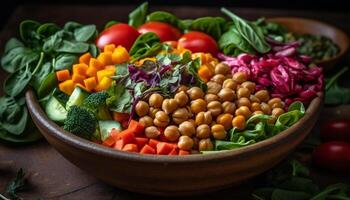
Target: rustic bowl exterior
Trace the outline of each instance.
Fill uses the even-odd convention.
[[[276,18],[269,18],[268,21],[275,22],[280,24],[284,26],[288,31],[299,34],[309,34],[322,35],[327,37],[333,40],[340,48],[340,52],[335,56],[331,58],[324,60],[315,63],[319,65],[324,68],[325,71],[328,71],[334,68],[338,63],[346,54],[348,52],[350,43],[348,35],[340,29],[329,24],[319,21],[310,19],[291,17],[278,17]]]
[[[142,193],[165,196],[176,196],[200,194],[217,190],[241,183],[273,167],[290,153],[307,135],[313,127],[318,117],[322,103],[322,95],[314,99],[307,110],[305,116],[295,125],[274,137],[252,145],[235,150],[228,151],[206,155],[172,156],[143,155],[119,151],[96,144],[78,137],[64,130],[49,119],[40,106],[33,91],[28,91],[26,94],[27,105],[33,120],[48,142],[67,159],[88,173],[96,177],[117,187],[127,190]]]

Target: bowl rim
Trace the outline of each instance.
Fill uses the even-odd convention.
[[[289,142],[288,138],[293,136],[293,132],[303,127],[301,126],[310,120],[311,120],[320,109],[323,101],[323,92],[319,92],[317,96],[311,101],[303,117],[295,124],[286,130],[272,137],[254,144],[232,150],[223,151],[215,153],[203,155],[204,154],[197,154],[185,156],[152,155],[126,152],[117,150],[101,145],[79,137],[65,130],[57,124],[48,118],[46,114],[41,107],[36,97],[35,93],[32,89],[28,89],[25,95],[28,109],[35,123],[39,123],[43,128],[47,130],[47,134],[50,134],[57,139],[74,147],[94,154],[122,160],[138,162],[157,163],[182,163],[215,161],[235,157],[238,159],[248,155],[249,154],[254,154],[258,148],[261,151],[271,149],[273,145],[277,145],[278,142]]]
[[[349,36],[345,33],[345,31],[338,27],[326,22],[320,20],[308,18],[298,17],[270,17],[265,19],[268,21],[295,21],[299,23],[307,22],[310,23],[318,24],[323,26],[328,27],[332,29],[336,32],[338,32],[345,41],[343,42],[346,44],[345,48],[341,48],[339,44],[337,43],[336,43],[338,46],[340,50],[340,52],[334,56],[323,60],[315,61],[316,65],[317,64],[323,65],[321,64],[332,62],[336,60],[340,59],[346,55],[349,50],[350,46],[350,40]]]

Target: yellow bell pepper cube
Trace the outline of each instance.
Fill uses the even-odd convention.
[[[95,91],[99,92],[100,91],[106,90],[111,87],[113,81],[112,79],[107,77],[103,77],[103,78],[98,84],[95,88]]]
[[[97,60],[105,66],[105,65],[109,65],[113,64],[112,57],[112,52],[102,52],[102,54],[101,52],[97,58]]]
[[[114,44],[107,44],[109,45],[105,45],[104,48],[104,52],[113,52],[115,49],[116,48]]]
[[[101,70],[97,72],[97,78],[98,82],[101,82],[104,77],[108,77],[108,78],[115,75],[115,70],[111,69],[103,69],[105,70]]]
[[[68,95],[71,95],[74,89],[74,82],[71,80],[67,80],[63,82],[62,81],[59,85],[59,88],[60,90]]]
[[[130,58],[128,51],[123,47],[122,46],[118,46],[113,52],[112,57],[113,64],[118,64],[127,62]]]

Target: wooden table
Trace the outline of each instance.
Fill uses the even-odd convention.
[[[148,196],[132,193],[112,187],[102,182],[82,171],[66,160],[44,140],[39,142],[25,146],[11,146],[0,142],[0,193],[3,194],[7,183],[13,177],[19,168],[24,168],[28,175],[30,187],[20,195],[26,199],[35,199],[39,197],[46,199],[67,199],[71,200],[80,199],[88,199],[108,200],[119,199],[123,200],[132,199],[162,199],[157,197]],[[101,29],[107,21],[111,20],[126,21],[128,13],[132,10],[133,6],[102,5],[98,6],[75,5],[71,6],[37,5],[19,6],[15,11],[9,21],[0,34],[0,48],[3,49],[5,42],[12,36],[18,36],[18,26],[20,22],[25,19],[32,19],[44,22],[54,22],[61,25],[70,20],[77,21],[85,24],[90,23],[94,23]],[[301,11],[287,10],[277,10],[245,8],[243,9],[235,8],[234,11],[241,16],[251,20],[263,16],[269,17],[274,16],[295,16],[312,18],[322,20],[333,24],[341,28],[350,34],[350,15],[345,13]],[[196,197],[190,199],[248,199],[256,180],[253,180],[238,187],[228,189],[207,195]],[[174,12],[178,16],[182,18],[187,18],[198,17],[208,15],[220,15],[219,7],[204,8],[202,7],[152,7],[151,5],[152,10],[166,10]],[[326,184],[340,181],[349,180],[350,178],[339,175],[332,175],[322,172],[316,172],[316,179],[320,180],[321,184]],[[1,70],[0,77],[0,83],[4,80],[5,74]]]

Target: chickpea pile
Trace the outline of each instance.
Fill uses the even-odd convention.
[[[244,130],[246,125],[246,120],[250,117],[257,114],[261,114],[272,115],[268,123],[274,123],[278,117],[285,112],[283,103],[280,98],[271,98],[267,90],[262,90],[256,91],[256,86],[254,82],[248,81],[245,73],[239,72],[232,74],[229,66],[224,63],[220,63],[215,66],[215,75],[206,83],[208,88],[206,92],[198,87],[189,88],[185,85],[180,86],[173,98],[165,98],[161,95],[157,93],[153,93],[149,98],[138,102],[135,109],[141,123],[146,127],[145,132],[145,136],[149,138],[158,138],[163,132],[166,139],[171,142],[176,142],[179,149],[191,151],[191,153],[195,153],[199,151],[206,151],[213,150],[213,144],[212,139],[223,140],[227,138],[228,131],[234,127],[240,130]]]

